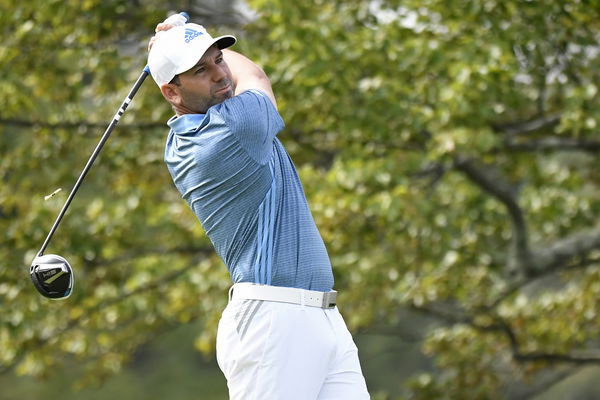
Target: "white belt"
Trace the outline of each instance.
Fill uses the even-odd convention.
[[[229,300],[238,299],[245,299],[260,300],[289,303],[328,309],[336,307],[337,291],[323,292],[294,288],[264,285],[249,283],[237,283],[232,286],[229,292]]]

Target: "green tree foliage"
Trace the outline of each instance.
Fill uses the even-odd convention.
[[[287,127],[280,135],[298,166],[314,214],[332,257],[341,307],[352,330],[403,326],[398,310],[407,308],[439,319],[423,339],[423,352],[434,359],[438,369],[419,375],[406,384],[406,397],[426,399],[493,398],[524,393],[539,384],[538,373],[564,373],[561,367],[600,363],[600,351],[596,343],[600,286],[600,194],[598,112],[600,5],[599,1],[461,1],[438,0],[313,1],[249,0],[259,17],[243,27],[238,49],[263,65],[271,80]],[[141,8],[124,1],[33,1],[28,3],[3,0],[2,29],[1,57],[0,229],[4,234],[0,252],[0,370],[41,376],[65,354],[81,361],[97,378],[118,371],[137,346],[172,325],[200,319],[205,327],[196,340],[199,350],[210,351],[229,278],[195,219],[173,187],[162,161],[164,122],[172,113],[150,81],[142,88],[79,193],[48,251],[66,256],[76,269],[77,288],[67,303],[40,299],[27,278],[28,266],[101,132],[145,63],[145,45],[155,23],[166,15],[166,6],[154,1]],[[59,187],[64,190],[46,202],[43,197]]]
[[[0,300],[3,309],[0,326],[0,370],[36,375],[46,375],[62,353],[76,358],[95,380],[119,370],[135,348],[168,327],[203,317],[212,333],[228,286],[227,276],[195,218],[172,185],[162,159],[166,121],[171,113],[151,79],[145,83],[92,169],[46,252],[60,254],[69,259],[75,270],[76,286],[74,295],[67,302],[53,302],[40,297],[29,283],[28,268],[76,179],[116,109],[145,65],[147,43],[156,23],[167,15],[166,3],[136,7],[128,1],[92,1],[3,1],[1,16],[2,29],[1,60],[2,80],[0,224],[2,230]],[[213,333],[199,338],[199,347],[209,349]],[[49,200],[43,198],[59,187],[63,190]]]

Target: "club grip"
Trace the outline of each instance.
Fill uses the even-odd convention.
[[[166,19],[162,23],[169,24],[175,26],[180,26],[185,24],[189,19],[189,15],[185,12],[179,12],[181,13],[171,15]]]
[[[181,13],[171,15],[166,19],[162,22],[175,26],[181,26],[188,22],[189,20],[189,15],[185,12],[179,12]],[[151,74],[149,66],[147,64],[143,70],[147,75]],[[159,32],[155,35],[158,35],[162,32]]]

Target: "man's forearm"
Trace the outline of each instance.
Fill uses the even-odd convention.
[[[239,53],[225,48],[223,52],[224,59],[231,71],[235,88],[235,94],[237,95],[247,90],[254,89],[258,89],[264,92],[272,101],[276,107],[276,100],[269,80],[262,68],[246,57]]]

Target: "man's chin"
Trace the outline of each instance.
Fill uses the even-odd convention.
[[[234,96],[234,92],[231,88],[230,90],[224,91],[221,93],[214,93],[210,100],[206,105],[206,109],[219,104],[228,99],[233,97]],[[204,111],[199,113],[205,113],[207,110]]]

